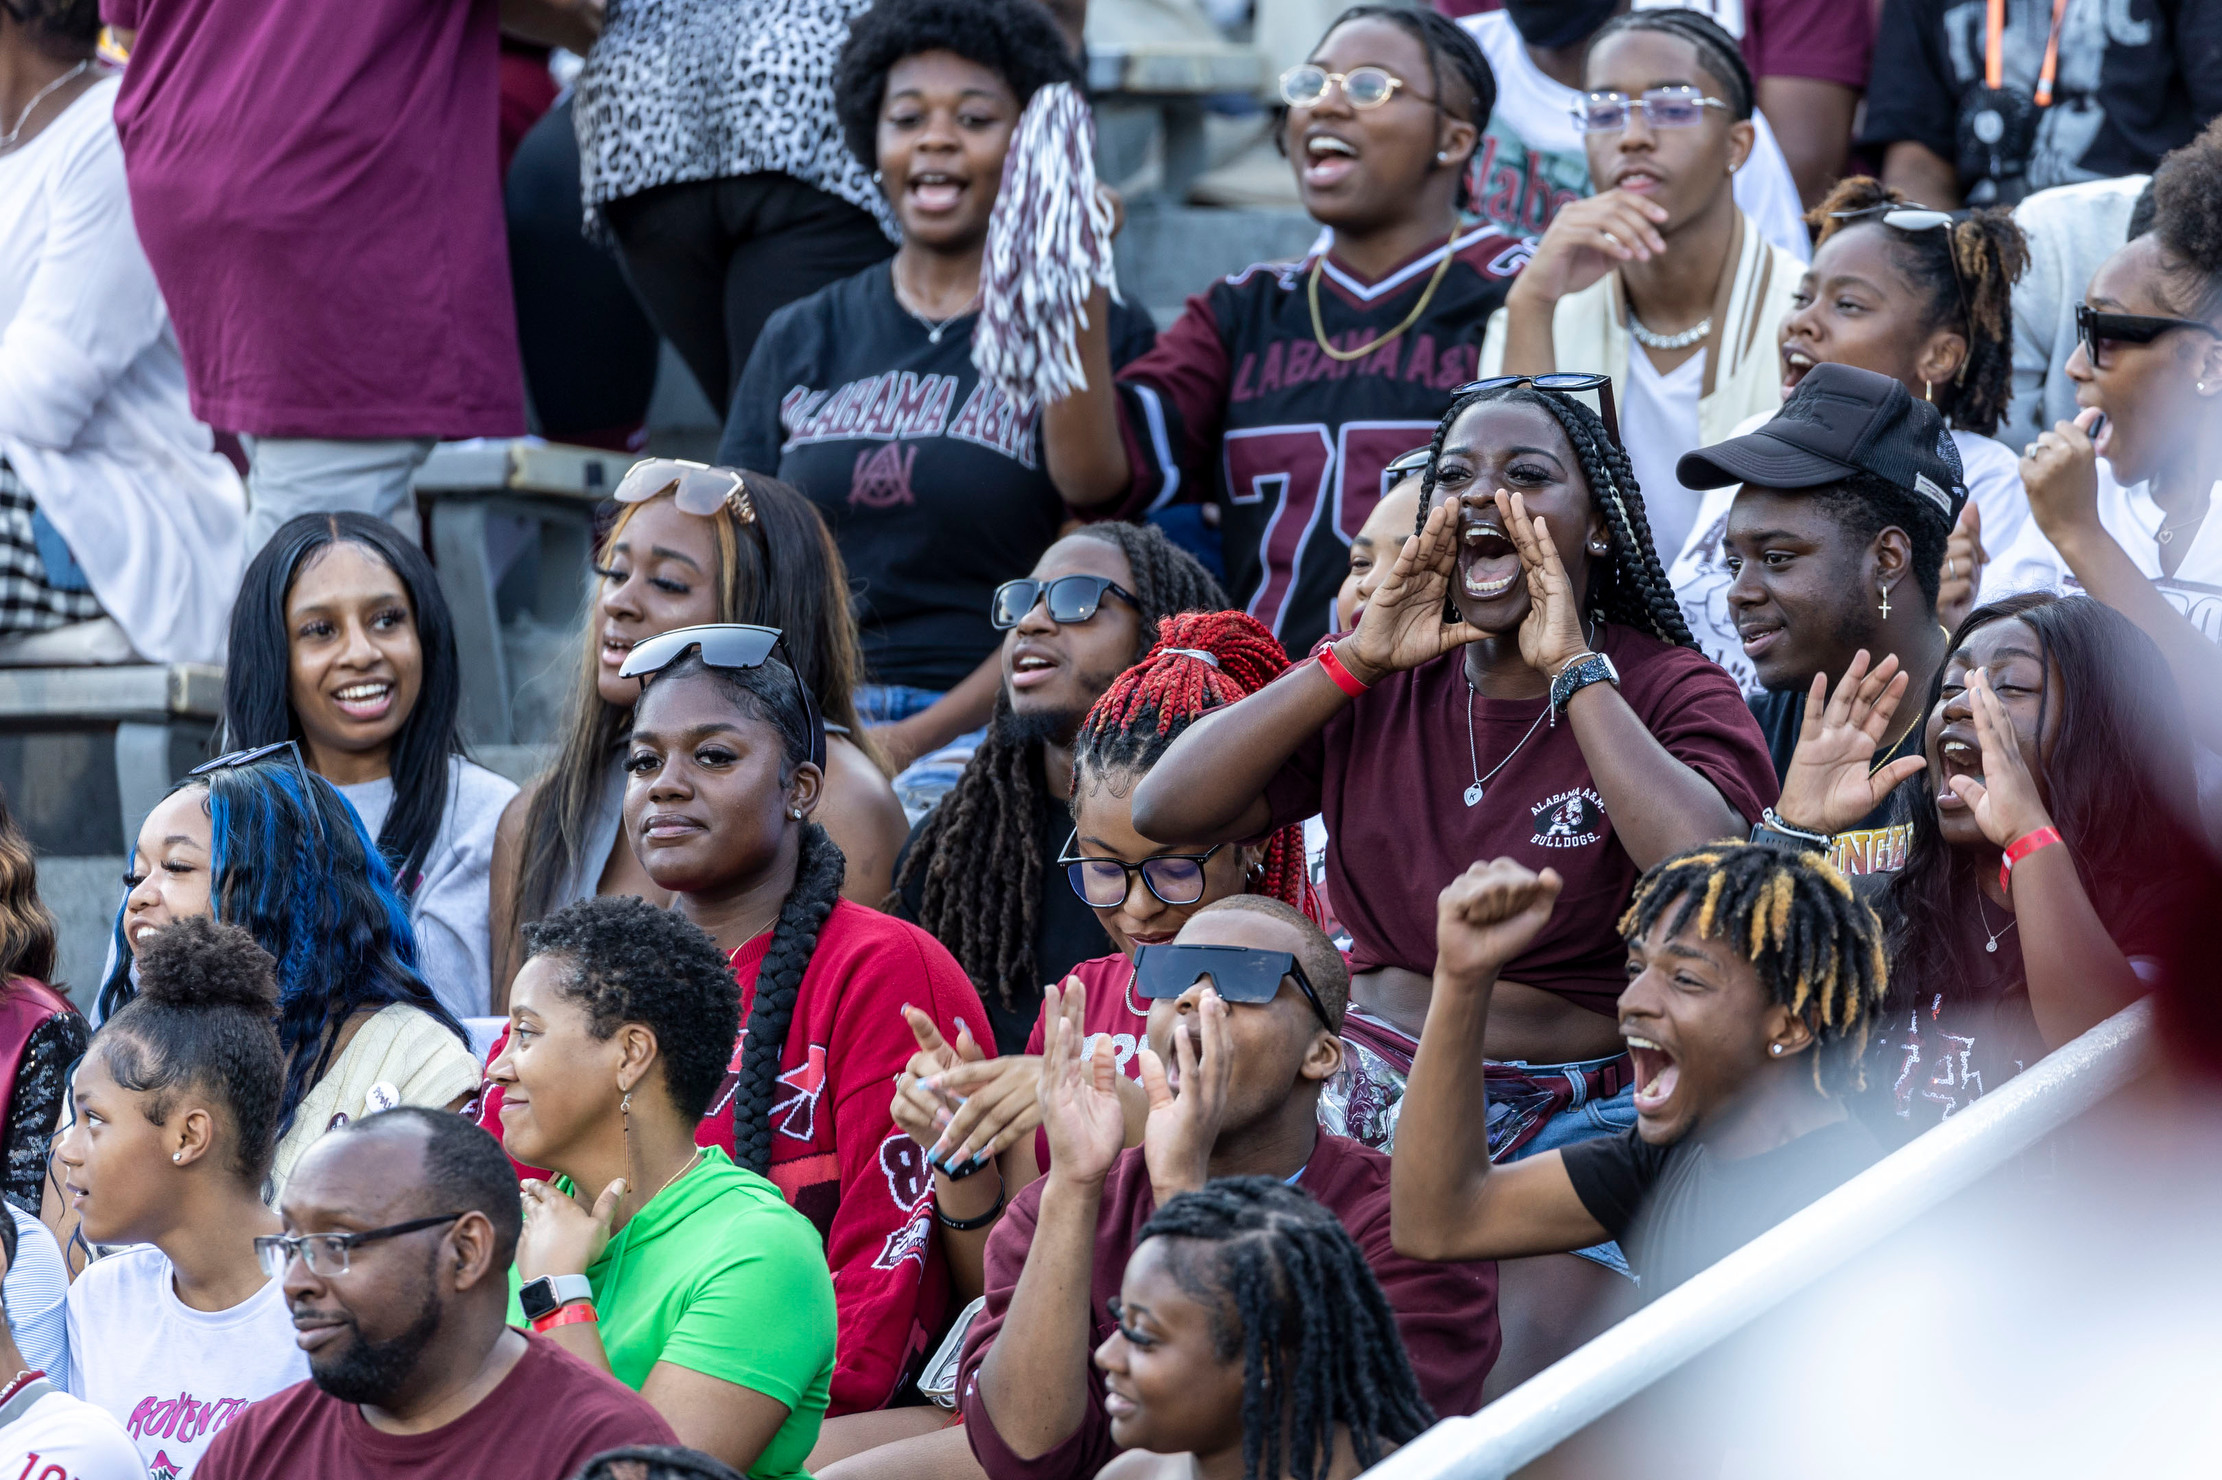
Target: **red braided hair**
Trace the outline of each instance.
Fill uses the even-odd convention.
[[[1179,735],[1204,714],[1256,692],[1288,669],[1290,663],[1279,641],[1259,621],[1240,611],[1178,613],[1161,621],[1158,640],[1142,660],[1122,673],[1089,711],[1074,742],[1076,796],[1082,771],[1147,771]],[[1326,914],[1309,879],[1300,824],[1275,829],[1264,845],[1261,876],[1248,891],[1280,899],[1323,926]]]

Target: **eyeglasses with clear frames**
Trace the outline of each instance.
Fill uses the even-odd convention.
[[[1695,87],[1677,86],[1648,89],[1636,101],[1617,91],[1593,92],[1569,110],[1577,133],[1615,133],[1626,127],[1632,103],[1640,108],[1645,126],[1652,128],[1691,128],[1702,122],[1707,109],[1732,111],[1726,102],[1706,96]]]
[[[466,1214],[460,1212],[414,1220],[356,1233],[339,1234],[265,1235],[252,1240],[259,1260],[270,1277],[281,1278],[296,1254],[305,1259],[312,1273],[328,1278],[343,1276],[350,1270],[350,1250],[360,1245],[452,1223]]]
[[[1291,108],[1312,108],[1323,102],[1332,89],[1339,86],[1351,107],[1360,110],[1377,108],[1389,102],[1396,92],[1407,85],[1404,80],[1378,66],[1361,66],[1347,73],[1332,73],[1315,64],[1303,63],[1287,69],[1278,80],[1283,101]],[[1414,93],[1418,101],[1433,101]]]

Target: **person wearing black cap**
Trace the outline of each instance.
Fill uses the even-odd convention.
[[[1919,705],[1902,705],[1905,694],[1927,695],[1949,644],[1935,614],[1946,541],[1968,497],[1957,452],[1938,412],[1890,377],[1838,363],[1815,365],[1772,420],[1746,434],[1682,456],[1676,472],[1685,486],[1707,489],[1739,482],[1722,545],[1733,582],[1725,595],[1744,651],[1766,691],[1750,699],[1785,789],[1758,832],[1824,846],[1839,869],[1851,878],[1894,872],[1904,860],[1914,800],[1906,786],[1922,769]]]

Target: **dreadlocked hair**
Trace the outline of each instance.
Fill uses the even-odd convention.
[[[2029,266],[2028,242],[2007,208],[1976,209],[1944,231],[1903,231],[1878,219],[1882,209],[1907,203],[1903,192],[1866,175],[1842,179],[1805,219],[1816,235],[1816,249],[1847,228],[1871,223],[1889,235],[1894,265],[1923,297],[1923,322],[1961,329],[1967,348],[1954,378],[1931,388],[1932,399],[1949,425],[1985,436],[1994,435],[2011,396],[2012,346],[2011,290]]]
[[[981,994],[1017,1011],[1038,987],[1034,946],[1043,863],[1036,831],[1039,812],[1049,802],[1041,762],[1041,741],[1015,735],[1007,695],[999,693],[988,733],[953,788],[919,825],[898,872],[887,908],[901,911],[903,891],[914,886],[920,891],[914,920],[947,947]],[[1081,526],[1071,537],[1097,540],[1119,547],[1128,564],[1140,618],[1136,662],[1156,643],[1161,623],[1180,611],[1218,611],[1229,605],[1224,592],[1202,565],[1153,526],[1106,522]]]
[[[1662,32],[1691,43],[1701,69],[1720,85],[1737,121],[1748,120],[1754,115],[1756,92],[1754,80],[1737,41],[1709,17],[1690,9],[1637,9],[1608,20],[1592,37],[1591,53],[1613,35],[1630,31]]]
[[[1888,976],[1883,929],[1872,910],[1856,898],[1846,878],[1820,854],[1784,851],[1746,842],[1726,841],[1681,853],[1654,866],[1641,879],[1618,928],[1631,942],[1665,920],[1670,935],[1694,927],[1699,936],[1720,939],[1751,962],[1767,997],[1804,1021],[1815,1040],[1814,1082],[1824,1092],[1865,1087],[1860,1062],[1873,1023],[1885,1000]]]
[[[1448,431],[1468,409],[1487,401],[1541,406],[1560,423],[1582,471],[1593,504],[1603,511],[1610,545],[1605,558],[1592,562],[1584,609],[1593,617],[1647,632],[1672,645],[1697,649],[1653,543],[1643,499],[1626,452],[1606,431],[1598,415],[1568,394],[1514,385],[1476,392],[1456,400],[1436,427],[1422,479],[1415,533],[1424,530],[1435,492],[1441,453]],[[1453,601],[1446,595],[1444,619],[1447,624],[1463,620]],[[1644,15],[1682,12],[1637,12]]]
[[[1202,715],[1258,691],[1290,667],[1285,650],[1267,627],[1240,610],[1180,614],[1162,622],[1158,641],[1141,662],[1126,670],[1089,712],[1074,743],[1074,815],[1085,791],[1102,788],[1121,798]],[[1255,891],[1284,901],[1318,923],[1325,916],[1310,882],[1300,824],[1277,829],[1265,846]]]
[[[1361,1251],[1338,1220],[1304,1192],[1269,1176],[1221,1178],[1168,1200],[1142,1227],[1136,1247],[1156,1237],[1202,1246],[1177,1250],[1167,1263],[1185,1292],[1213,1308],[1212,1331],[1218,1359],[1244,1361],[1243,1448],[1245,1480],[1323,1480],[1333,1464],[1337,1424],[1345,1425],[1357,1460],[1367,1469],[1434,1422],[1404,1350],[1392,1311]]]

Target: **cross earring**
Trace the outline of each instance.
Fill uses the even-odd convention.
[[[1881,598],[1878,609],[1881,616],[1886,619],[1890,616],[1892,608],[1889,598],[1889,587],[1885,585],[1879,587]]]

